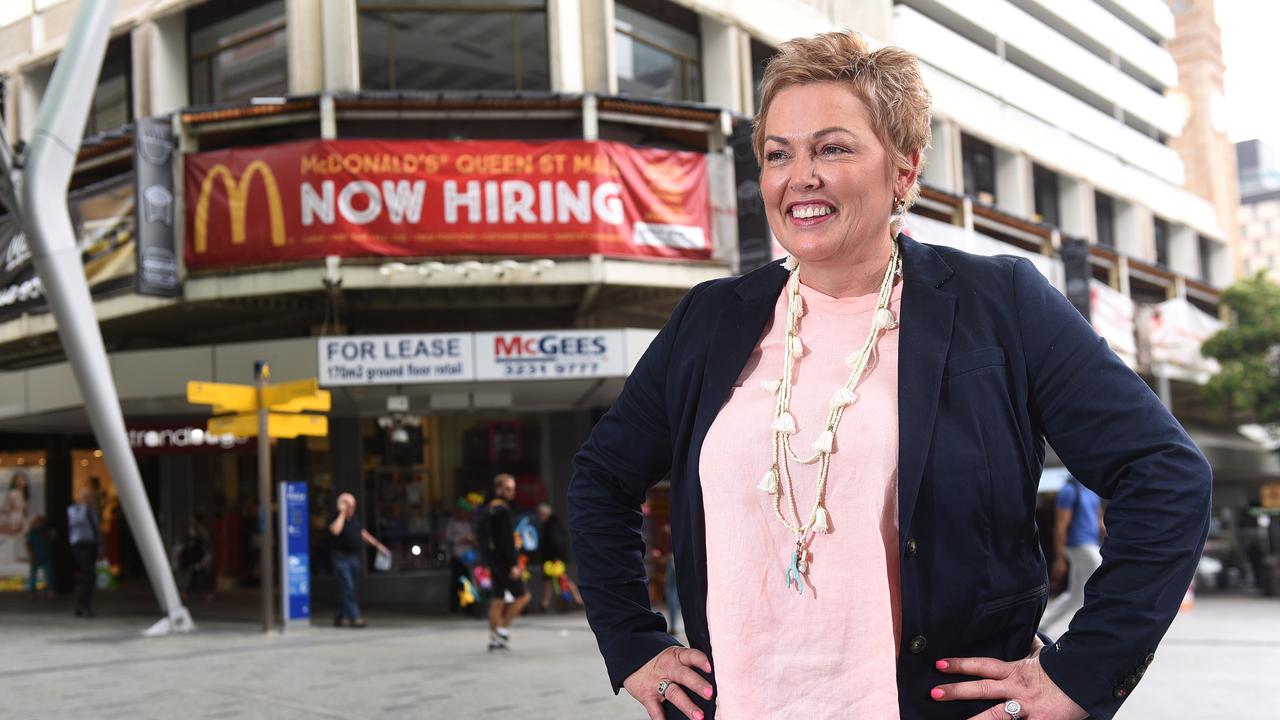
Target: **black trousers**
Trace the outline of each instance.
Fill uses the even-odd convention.
[[[76,587],[76,612],[91,612],[91,597],[96,584],[96,562],[98,554],[97,544],[92,542],[80,542],[72,544],[72,551],[79,574]]]

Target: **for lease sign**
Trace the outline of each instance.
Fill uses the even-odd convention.
[[[476,380],[517,380],[568,379],[590,377],[618,377],[626,375],[623,331],[618,330],[564,330],[535,332],[522,331],[475,333]]]
[[[448,334],[420,334],[325,337],[318,340],[319,380],[324,385],[402,384],[469,381],[475,379],[471,333],[452,333]]]

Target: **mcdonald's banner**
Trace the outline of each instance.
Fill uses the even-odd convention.
[[[711,255],[710,201],[706,157],[698,153],[632,147],[615,142],[435,141],[336,140],[310,141],[191,154],[185,160],[186,262],[191,270],[320,259],[328,255],[352,257],[405,257],[496,254],[503,255],[580,256],[591,254],[679,259],[708,259]]]

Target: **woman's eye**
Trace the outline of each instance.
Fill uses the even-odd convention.
[[[828,145],[821,148],[820,153],[826,155],[842,154],[848,152],[845,148],[833,145]]]
[[[785,159],[786,155],[784,152],[777,150],[767,152],[765,157],[767,161],[772,162],[779,161]]]

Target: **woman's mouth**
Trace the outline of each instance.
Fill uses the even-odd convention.
[[[787,210],[786,214],[794,225],[801,226],[812,226],[826,221],[836,214],[837,210],[830,204],[818,202],[820,203],[797,203],[790,206]]]

